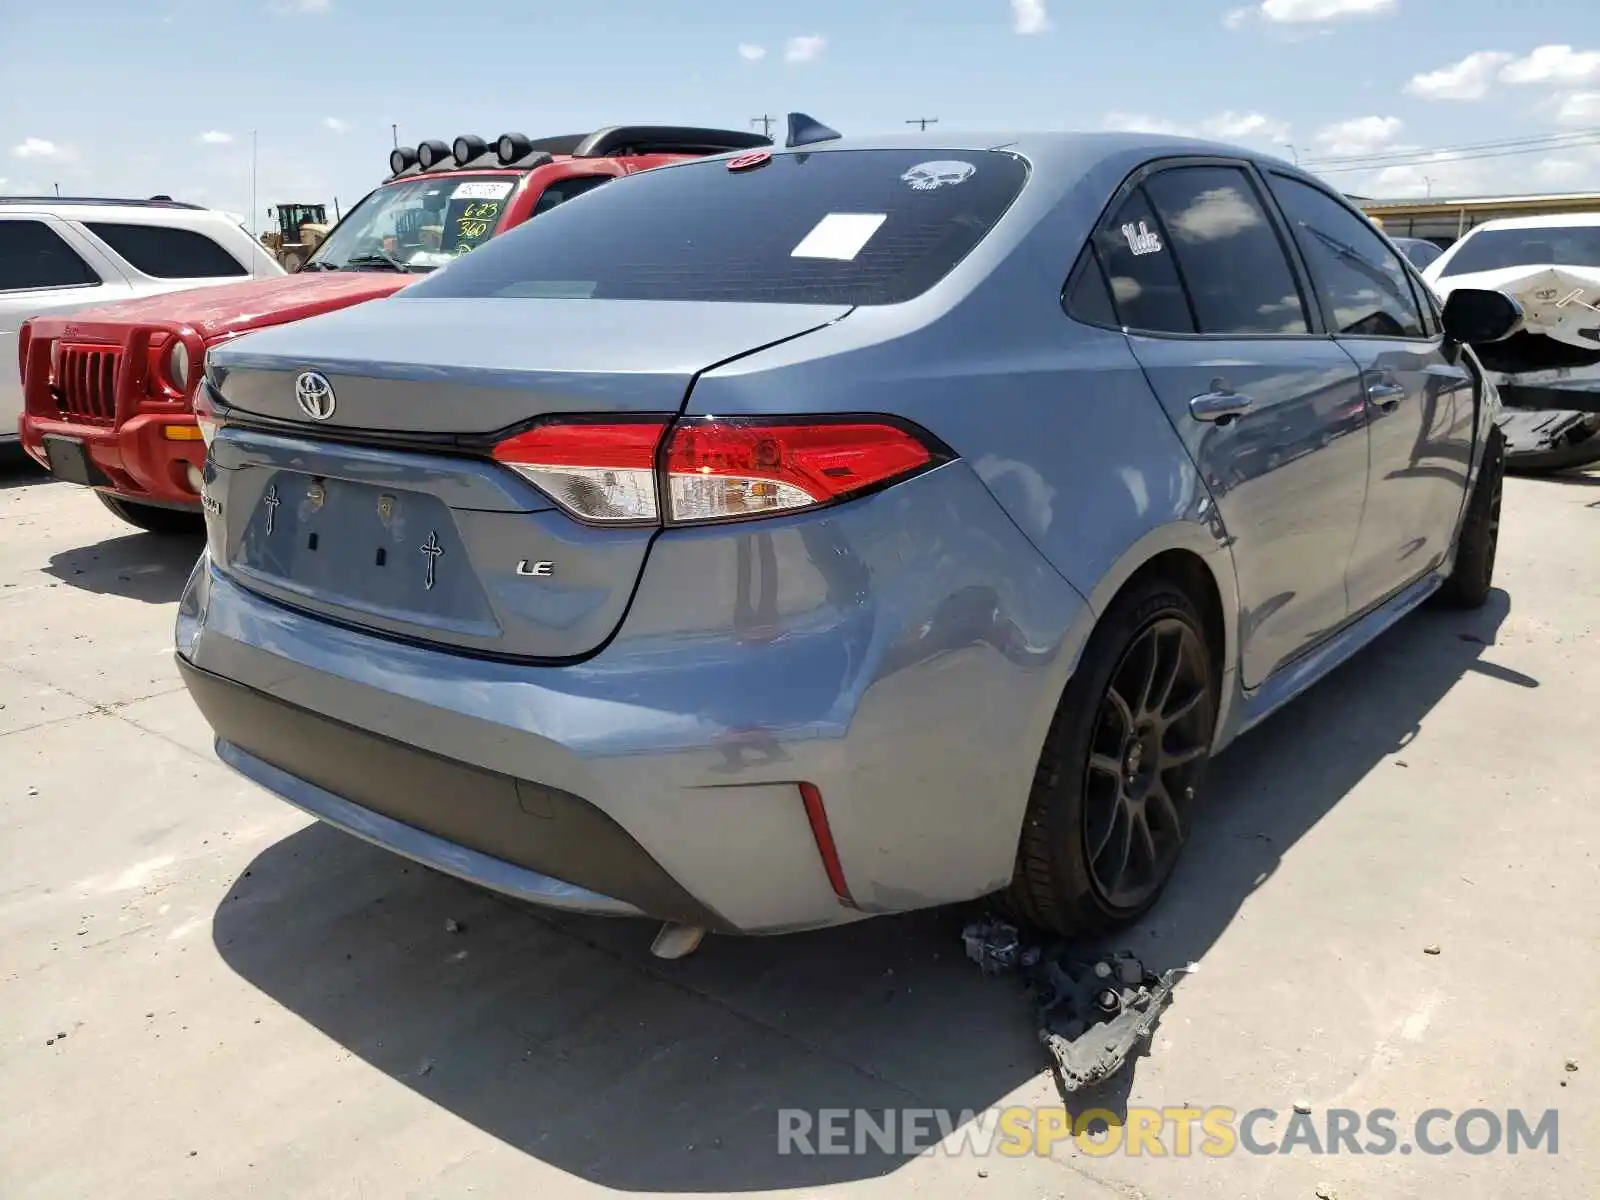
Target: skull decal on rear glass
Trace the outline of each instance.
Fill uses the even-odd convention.
[[[961,184],[977,170],[973,164],[962,161],[947,160],[926,162],[915,165],[900,177],[914,190],[933,190],[943,186]]]

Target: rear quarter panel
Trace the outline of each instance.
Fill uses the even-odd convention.
[[[966,461],[1029,542],[1100,613],[1139,566],[1165,550],[1188,549],[1207,563],[1218,586],[1227,626],[1224,662],[1234,661],[1236,587],[1223,531],[1205,486],[1121,333],[1080,325],[1064,315],[1060,292],[1085,239],[1123,178],[1155,155],[1135,152],[1100,157],[1036,159],[1028,186],[989,237],[932,290],[904,305],[857,309],[830,327],[723,366],[700,377],[688,400],[692,413],[887,412],[915,422],[942,439]]]

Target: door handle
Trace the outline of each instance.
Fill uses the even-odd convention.
[[[1193,397],[1189,402],[1190,413],[1195,419],[1207,422],[1226,423],[1248,411],[1253,405],[1252,399],[1244,394],[1231,391],[1214,391]]]
[[[1392,412],[1406,394],[1407,389],[1403,386],[1395,383],[1381,382],[1369,385],[1366,390],[1369,400],[1384,412]]]

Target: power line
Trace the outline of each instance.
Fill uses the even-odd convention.
[[[925,132],[928,125],[938,123],[939,118],[917,118],[913,119],[908,119],[904,122],[909,125],[918,125],[920,130]]]
[[[1399,167],[1430,165],[1510,157],[1594,146],[1600,146],[1600,133],[1581,140],[1550,144],[1533,145],[1470,153],[1439,151],[1424,151],[1405,156],[1353,165],[1337,166],[1325,166],[1315,163],[1307,163],[1306,168],[1321,174],[1349,173]]]
[[[1428,148],[1380,150],[1362,154],[1326,155],[1305,159],[1304,165],[1322,170],[1360,170],[1389,165],[1409,165],[1421,161],[1498,156],[1560,149],[1591,144],[1600,136],[1600,129],[1575,131],[1571,133],[1519,137],[1485,142]]]

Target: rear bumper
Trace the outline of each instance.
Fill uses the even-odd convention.
[[[546,906],[617,915],[651,914],[717,928],[722,920],[695,901],[613,821],[583,799],[536,783],[487,771],[429,753],[324,718],[198,668],[180,656],[176,659],[186,687],[216,734],[218,756],[242,774],[330,824],[443,871]],[[494,856],[472,847],[494,847]]]
[[[176,640],[186,682],[218,735],[221,757],[262,785],[335,825],[449,872],[539,903],[597,912],[630,912],[752,934],[811,928],[980,896],[1007,884],[1040,746],[1091,619],[1087,606],[1018,532],[963,462],[836,509],[751,527],[669,531],[653,547],[628,615],[607,648],[586,662],[544,667],[474,658],[352,630],[282,606],[229,581],[202,556],[180,605]],[[818,788],[849,897],[836,895],[800,790],[804,782]]]
[[[105,482],[97,485],[129,500],[200,512],[200,498],[190,479],[190,467],[203,472],[207,451],[203,442],[192,437],[174,441],[168,429],[199,430],[193,415],[189,413],[136,415],[112,427],[57,420],[24,411],[18,424],[24,449],[42,465],[48,466],[43,439],[51,435],[71,438],[83,442],[88,459]]]

